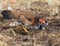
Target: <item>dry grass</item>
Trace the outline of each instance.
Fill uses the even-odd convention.
[[[8,28],[10,29],[6,28],[8,29],[1,29],[0,32],[0,36],[1,46],[6,46],[4,45],[9,46],[60,46],[60,30],[59,26],[49,26],[45,29],[47,30],[29,30],[30,34],[29,35],[25,33],[25,32],[20,30],[19,28],[14,30],[13,28]],[[7,20],[6,23],[8,23]],[[2,23],[1,22],[1,24],[2,24]],[[15,28],[16,28],[16,27],[15,26]]]

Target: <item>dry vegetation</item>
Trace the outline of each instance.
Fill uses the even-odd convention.
[[[12,7],[14,9],[20,9],[18,8],[23,9],[28,9],[33,11],[36,15],[40,15],[40,16],[44,17],[49,20],[48,22],[49,24],[46,28],[45,30],[29,30],[30,35],[29,33],[29,35],[24,32],[24,31],[19,29],[19,28],[16,27],[12,28],[14,27],[9,27],[9,24],[13,22],[10,20],[3,20],[0,16],[0,46],[60,46],[60,1],[56,0],[51,1],[53,2],[50,1],[50,2],[46,0],[36,0],[38,1],[34,0],[30,1],[32,0],[22,0],[24,1],[20,0],[11,0],[10,3],[6,3],[10,1],[8,0],[9,1],[5,0],[7,1],[5,3],[7,4],[2,3],[4,2],[4,0],[0,1],[0,2],[1,2],[0,7],[0,11],[5,10],[3,9],[7,9],[8,5]],[[5,5],[2,5],[3,4]]]

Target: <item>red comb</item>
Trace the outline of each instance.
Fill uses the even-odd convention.
[[[43,18],[42,18],[38,20],[40,21],[38,22],[45,23],[45,19]]]

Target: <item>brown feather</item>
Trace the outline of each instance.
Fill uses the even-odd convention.
[[[24,25],[28,26],[29,25],[33,25],[35,22],[35,14],[33,14],[33,12],[29,10],[13,10],[4,14],[8,14],[7,15],[4,15],[8,18],[9,17],[11,19],[17,19],[21,20],[24,24]],[[9,11],[8,9],[7,11]],[[6,16],[8,15],[8,17]],[[2,12],[3,12],[3,11],[2,10]],[[3,15],[3,14],[2,13],[2,15]]]

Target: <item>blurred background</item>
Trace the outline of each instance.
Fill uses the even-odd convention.
[[[53,15],[59,12],[60,8],[59,10],[60,6],[60,0],[0,0],[0,10],[3,10],[9,8],[7,7],[11,7],[13,9],[28,9],[32,8],[33,10],[39,13],[43,12],[46,13],[46,12],[52,15]]]

